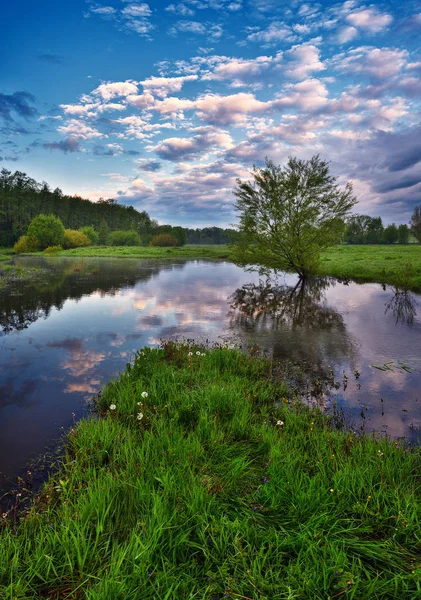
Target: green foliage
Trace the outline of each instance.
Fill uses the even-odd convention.
[[[37,240],[25,235],[20,237],[18,241],[15,244],[13,248],[15,252],[19,254],[23,253],[34,252],[38,249],[38,245]]]
[[[150,244],[152,246],[161,247],[165,247],[178,246],[179,244],[177,239],[173,236],[169,234],[165,233],[161,233],[161,234],[156,235],[151,239]]]
[[[409,240],[409,229],[407,225],[406,224],[402,224],[398,226],[398,243],[401,244],[407,244]]]
[[[98,233],[98,237],[99,237],[98,241],[100,245],[106,245],[108,240],[109,232],[110,234],[110,229],[105,219],[102,218],[99,225]]]
[[[95,229],[93,226],[85,226],[81,228],[80,227],[79,231],[86,235],[89,239],[91,244],[96,246],[99,242],[99,234]]]
[[[96,600],[145,600],[247,598],[256,600],[350,598],[357,599],[420,598],[421,590],[419,530],[421,487],[419,475],[420,449],[407,449],[402,443],[336,430],[323,411],[301,405],[283,382],[271,378],[275,364],[224,348],[209,349],[168,344],[162,350],[143,349],[118,379],[110,383],[97,399],[98,419],[84,419],[69,432],[62,470],[48,481],[36,503],[18,527],[4,518],[0,543],[0,597],[7,599],[68,598]]]
[[[145,211],[139,212],[132,207],[119,205],[115,200],[104,200],[97,202],[92,202],[77,196],[66,195],[58,188],[52,191],[46,183],[39,183],[22,172],[18,171],[13,173],[3,168],[0,173],[0,246],[12,246],[20,236],[25,234],[31,221],[40,214],[53,214],[61,220],[65,228],[78,229],[87,226],[92,226],[99,232],[101,222],[103,223],[101,244],[106,244],[108,233],[112,230],[125,230],[134,229],[140,234],[146,233],[156,225]]]
[[[380,217],[371,217],[367,215],[355,214],[348,217],[346,224],[345,236],[345,241],[350,244],[378,244],[383,242],[383,234],[384,230],[382,220]]]
[[[112,246],[140,246],[141,242],[139,235],[136,231],[131,230],[127,231],[117,231],[111,232],[108,236],[107,243]]]
[[[399,237],[398,229],[394,223],[392,223],[385,228],[383,234],[383,238],[386,244],[393,244],[397,242]]]
[[[40,214],[32,220],[28,228],[27,236],[37,241],[38,248],[42,250],[49,246],[58,245],[63,245],[65,230],[63,224],[60,219],[52,214],[47,215],[43,214]]]
[[[186,228],[187,240],[187,244],[215,244],[219,245],[226,244],[233,242],[237,232],[233,229],[224,229],[217,227],[207,227],[202,229],[198,228],[194,229]]]
[[[187,234],[184,228],[177,226],[165,225],[161,225],[154,228],[153,232],[155,237],[161,234],[167,234],[171,236],[176,239],[177,243],[176,245],[181,246],[185,245],[187,241]]]
[[[418,241],[419,242],[421,243],[421,206],[417,206],[414,210],[410,222],[410,228],[412,233]]]
[[[63,247],[67,249],[70,248],[75,248],[89,246],[91,242],[87,235],[86,235],[80,231],[68,229],[66,229],[65,232],[63,244]]]
[[[234,192],[237,198],[235,208],[239,212],[240,222],[239,231],[241,238],[234,246],[233,253],[234,259],[238,264],[263,271],[272,268],[278,270],[296,271],[299,275],[305,277],[316,271],[319,264],[321,250],[337,243],[343,234],[345,217],[356,202],[349,182],[342,191],[336,183],[336,177],[329,175],[329,164],[315,155],[311,160],[305,161],[291,157],[285,167],[277,166],[267,158],[265,168],[253,167],[253,180],[244,182],[237,180],[237,187]]]
[[[63,247],[59,245],[57,246],[51,246],[46,248],[43,252],[46,254],[55,254],[62,251],[63,249]]]

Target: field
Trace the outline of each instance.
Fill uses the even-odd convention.
[[[146,246],[100,246],[88,247],[64,250],[54,255],[61,256],[100,257],[125,257],[148,258],[157,258],[161,259],[172,258],[183,258],[188,259],[193,258],[227,259],[229,255],[229,251],[228,246],[224,245],[185,245],[187,246],[163,248]]]
[[[322,275],[329,275],[341,278],[350,278],[364,282],[376,282],[394,285],[403,285],[415,291],[421,291],[421,244],[410,244],[408,245],[383,245],[335,246],[322,254],[321,266],[320,271]]]
[[[40,599],[141,600],[242,598],[250,600],[352,598],[417,598],[421,597],[420,476],[420,449],[406,449],[404,443],[374,438],[336,429],[330,418],[317,408],[309,409],[300,403],[269,361],[226,348],[209,349],[170,344],[161,349],[144,349],[119,378],[108,385],[97,399],[97,417],[80,421],[69,433],[61,472],[51,478],[27,516],[17,525],[12,514],[3,517],[0,545],[0,596],[6,600]]]

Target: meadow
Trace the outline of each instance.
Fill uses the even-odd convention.
[[[169,343],[158,349],[143,348],[118,379],[109,383],[95,400],[96,416],[81,421],[68,432],[61,470],[51,478],[27,514],[19,516],[18,509],[3,516],[0,543],[0,596],[6,600],[40,599],[139,600],[243,598],[249,600],[352,598],[419,598],[421,594],[420,477],[420,448],[407,448],[404,442],[366,436],[335,427],[332,418],[321,410],[303,405],[279,374],[277,365],[266,359],[224,347],[207,348]]]

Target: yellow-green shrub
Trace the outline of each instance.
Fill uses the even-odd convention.
[[[178,240],[173,236],[172,235],[163,233],[164,234],[159,234],[153,237],[150,243],[151,246],[162,247],[169,247],[178,246],[179,244]]]
[[[38,244],[37,240],[33,238],[26,235],[22,235],[19,239],[14,246],[14,251],[19,254],[24,253],[33,252],[38,250]]]
[[[57,245],[55,246],[50,246],[43,250],[45,251],[42,251],[46,254],[53,254],[59,252],[63,250],[63,248],[61,245]]]
[[[88,246],[92,243],[91,242],[87,235],[79,231],[70,229],[65,230],[63,246],[65,248],[74,248]]]

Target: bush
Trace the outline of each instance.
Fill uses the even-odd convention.
[[[56,245],[58,246],[50,246],[43,250],[45,251],[42,251],[46,254],[53,254],[59,252],[63,250],[63,247],[60,245]]]
[[[141,242],[140,238],[137,232],[132,230],[124,231],[120,230],[109,233],[107,241],[108,245],[115,246],[140,246]]]
[[[99,234],[95,229],[93,226],[85,226],[81,228],[80,227],[79,231],[84,234],[88,237],[92,245],[98,245],[99,241]]]
[[[64,240],[64,234],[65,230],[63,224],[60,219],[56,217],[52,214],[48,215],[40,214],[32,220],[28,229],[27,236],[38,242],[38,249],[42,250],[50,246],[58,245],[62,245]]]
[[[33,252],[38,250],[38,243],[36,239],[24,235],[20,237],[13,247],[15,252],[19,254],[24,253]]]
[[[150,243],[151,246],[162,247],[169,247],[178,246],[179,244],[178,240],[173,236],[169,234],[159,234],[153,237]]]
[[[74,248],[88,246],[91,244],[90,240],[87,235],[86,235],[80,231],[68,229],[66,229],[65,232],[63,246],[65,248]]]

